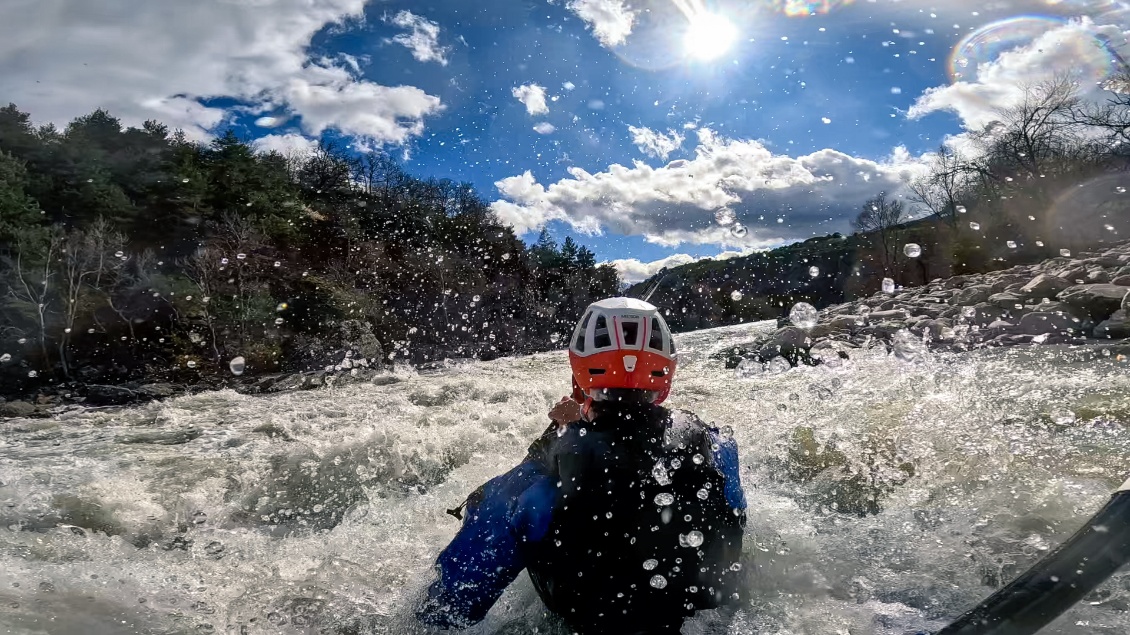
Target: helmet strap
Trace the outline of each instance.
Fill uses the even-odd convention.
[[[582,404],[581,414],[583,419],[587,421],[592,421],[592,409],[593,399],[587,395],[585,395],[585,398]]]

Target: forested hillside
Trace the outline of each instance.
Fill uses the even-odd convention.
[[[194,143],[157,122],[126,129],[109,112],[97,111],[61,129],[34,126],[30,116],[12,105],[0,110],[0,372],[6,392],[27,389],[39,382],[177,379],[186,382],[207,374],[228,373],[232,358],[242,358],[247,374],[387,363],[398,360],[422,363],[450,357],[486,357],[546,349],[570,330],[587,302],[616,293],[620,283],[612,267],[596,265],[593,252],[568,240],[560,247],[547,236],[529,249],[491,213],[484,199],[467,184],[412,177],[385,153],[358,153],[327,143],[309,155],[260,152],[230,131],[209,143]]]

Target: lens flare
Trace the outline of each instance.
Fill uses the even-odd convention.
[[[1001,56],[1039,41],[1064,53],[1059,57],[1072,60],[1071,73],[1079,82],[1097,82],[1109,75],[1113,65],[1113,56],[1107,42],[1097,37],[1079,23],[1053,17],[1026,15],[1001,20],[984,25],[965,36],[954,48],[948,60],[947,69],[952,82],[976,80],[979,67],[999,60]],[[1056,36],[1045,37],[1055,30]]]
[[[802,17],[827,14],[841,6],[850,5],[853,0],[779,0],[780,11],[789,17]]]

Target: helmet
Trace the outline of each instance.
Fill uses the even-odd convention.
[[[677,360],[674,344],[669,328],[655,306],[637,299],[617,297],[590,304],[570,339],[569,355],[573,378],[575,396],[580,402],[587,398],[595,400],[623,398],[623,390],[645,392],[646,401],[659,405],[669,394]]]

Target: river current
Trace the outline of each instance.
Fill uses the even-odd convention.
[[[412,619],[412,607],[431,577],[431,563],[459,526],[446,512],[478,485],[514,465],[548,422],[546,412],[570,386],[565,353],[556,352],[421,372],[399,371],[370,384],[262,396],[223,391],[116,409],[69,408],[48,419],[0,422],[0,632],[21,634],[171,634],[428,633]],[[844,635],[889,634],[939,627],[1028,567],[1095,513],[1130,470],[1130,360],[1102,347],[1027,347],[941,354],[906,362],[880,348],[852,351],[849,361],[739,377],[715,356],[772,326],[759,324],[680,334],[680,367],[670,404],[731,430],[739,445],[749,514],[745,551],[747,580],[739,609],[701,613],[683,627],[684,634]],[[1058,635],[1130,632],[1130,572],[1123,572],[1045,630]],[[472,634],[566,633],[543,607],[524,573]]]

